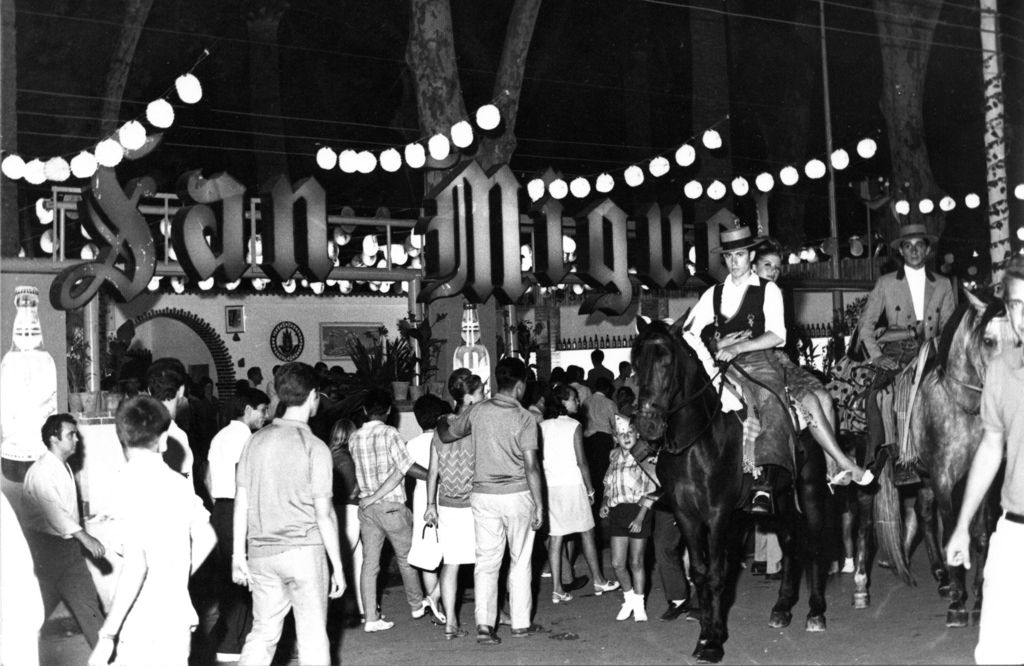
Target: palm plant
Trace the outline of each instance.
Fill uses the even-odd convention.
[[[392,340],[387,338],[387,329],[381,326],[376,333],[364,333],[365,341],[359,337],[350,333],[346,341],[348,351],[355,368],[354,374],[364,388],[375,387],[387,387],[392,381],[411,381],[414,375],[417,359],[408,338],[402,337]]]

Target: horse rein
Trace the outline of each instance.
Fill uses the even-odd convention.
[[[715,376],[707,381],[704,386],[691,396],[682,400],[676,407],[669,406],[660,415],[650,408],[641,406],[636,413],[638,420],[655,421],[661,422],[656,426],[660,434],[653,441],[664,441],[667,428],[668,416],[694,403],[710,387],[714,387],[714,380],[722,375],[725,369],[725,364],[719,368]],[[677,452],[686,450],[705,434],[713,424],[715,418],[721,411],[722,406],[721,399],[724,388],[724,379],[717,392],[718,396],[718,403],[715,409],[709,417],[706,425],[687,442],[682,446],[675,449]]]
[[[968,409],[953,395],[949,388],[943,380],[947,378],[967,389],[981,394],[983,390],[983,386],[975,386],[957,378],[948,373],[946,369],[942,367],[939,383],[943,389],[957,407],[966,414],[970,416],[977,416],[980,412],[980,405],[975,409]]]

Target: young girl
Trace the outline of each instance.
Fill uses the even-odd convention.
[[[358,504],[359,490],[356,478],[355,465],[348,447],[350,437],[356,431],[356,426],[350,419],[338,419],[333,427],[329,442],[334,468],[334,482],[333,497],[337,510],[344,504],[344,511],[338,511],[344,521],[344,534],[351,566],[350,577],[350,587],[355,593],[360,616],[365,616],[360,585],[360,574],[363,559],[358,512]]]
[[[428,394],[418,398],[413,407],[414,416],[423,432],[407,441],[407,450],[412,461],[426,469],[430,466],[431,446],[438,417],[451,411],[449,404],[441,398]],[[417,480],[414,487],[412,508],[413,518],[412,547],[417,548],[423,545],[416,543],[435,538],[424,529],[428,525],[425,516],[427,507],[433,500],[429,499],[427,481]],[[446,618],[440,608],[442,602],[437,566],[432,570],[420,569],[420,575],[424,590],[424,600],[429,611],[431,621],[437,624],[446,624]]]
[[[611,453],[609,467],[604,478],[604,498],[599,514],[603,520],[605,533],[611,539],[612,563],[623,590],[624,602],[615,620],[627,620],[632,614],[636,622],[648,621],[644,603],[644,592],[646,584],[645,559],[646,544],[652,530],[652,517],[649,511],[655,500],[658,489],[654,482],[641,468],[629,451],[634,443],[633,435],[616,433],[616,446]]]
[[[602,574],[594,536],[594,521],[591,506],[595,494],[591,484],[589,467],[583,452],[582,428],[574,416],[579,410],[578,394],[573,387],[561,384],[554,387],[546,403],[546,419],[540,423],[543,446],[543,465],[547,488],[550,543],[548,553],[549,563],[553,584],[552,602],[556,604],[571,601],[573,597],[563,589],[561,572],[563,540],[566,536],[577,533],[581,535],[583,553],[594,580],[595,596],[619,588],[619,583],[607,581]]]

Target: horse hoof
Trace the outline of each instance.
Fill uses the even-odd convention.
[[[952,628],[960,628],[969,626],[969,612],[965,609],[947,610],[946,626]]]
[[[697,664],[715,664],[720,662],[724,656],[724,648],[715,646],[710,647],[706,646],[699,649],[696,655]]]
[[[941,598],[945,599],[949,599],[950,595],[950,585],[947,583],[943,585],[939,585],[938,589],[938,593]]]
[[[855,609],[865,609],[870,607],[870,594],[866,592],[855,592],[853,595],[853,605]]]
[[[791,624],[792,615],[790,612],[784,611],[772,611],[769,622],[769,627],[774,628],[782,628],[787,627]]]
[[[822,614],[817,616],[808,616],[806,621],[805,628],[807,632],[824,632],[826,629],[826,618]]]

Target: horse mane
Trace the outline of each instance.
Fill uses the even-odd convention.
[[[926,372],[936,366],[944,373],[947,369],[946,365],[949,359],[953,343],[957,333],[968,317],[970,317],[967,345],[972,348],[976,348],[982,344],[988,326],[993,319],[1005,315],[1005,306],[1000,299],[986,300],[986,307],[979,319],[972,304],[968,301],[962,302],[956,309],[941,334],[937,352],[925,367]]]
[[[942,372],[946,372],[946,363],[949,358],[954,338],[969,310],[973,311],[973,307],[969,301],[964,300],[956,308],[940,335],[937,353],[927,362],[925,369],[925,373],[937,366]]]

